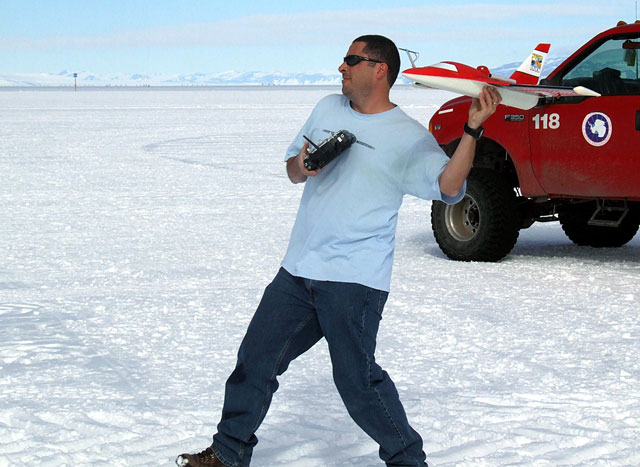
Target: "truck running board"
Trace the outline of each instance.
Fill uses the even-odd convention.
[[[626,199],[622,206],[611,205],[607,205],[606,201],[597,199],[596,202],[597,208],[587,224],[591,226],[613,227],[614,228],[620,227],[624,218],[625,218],[629,211]]]

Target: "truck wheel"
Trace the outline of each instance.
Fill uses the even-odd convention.
[[[500,174],[492,170],[473,169],[468,177],[466,196],[458,203],[452,206],[439,201],[433,201],[431,213],[431,223],[435,238],[441,250],[452,260],[494,262],[503,258],[512,250],[518,237],[521,223],[514,190]]]
[[[580,246],[603,247],[619,247],[629,242],[636,234],[640,225],[640,208],[636,205],[631,205],[629,211],[618,227],[600,226],[588,225],[588,222],[596,209],[596,201],[573,205],[567,209],[559,213],[559,219],[563,229],[568,238],[575,244]]]

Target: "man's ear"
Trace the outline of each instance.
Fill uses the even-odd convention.
[[[388,71],[388,65],[385,63],[379,63],[375,65],[377,65],[376,76],[377,79],[381,79],[385,78],[386,80],[386,75]]]

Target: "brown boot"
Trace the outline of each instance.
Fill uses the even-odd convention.
[[[181,467],[225,467],[225,464],[218,458],[216,456],[211,448],[208,448],[200,453],[191,454],[183,453],[176,458],[176,464]]]

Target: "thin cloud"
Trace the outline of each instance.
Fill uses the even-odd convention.
[[[537,4],[530,5],[503,5],[481,4],[313,12],[290,14],[255,15],[217,22],[206,22],[149,28],[144,30],[120,31],[102,35],[76,36],[54,36],[38,39],[23,37],[5,37],[0,42],[0,48],[7,50],[49,50],[168,47],[180,48],[189,47],[262,46],[296,44],[343,44],[366,28],[367,32],[379,31],[404,41],[441,39],[456,40],[468,40],[475,37],[485,39],[494,34],[499,38],[527,34],[540,37],[540,26],[558,19],[600,17],[602,13],[601,8],[583,3],[563,4]],[[529,32],[520,28],[509,31],[509,24],[524,19],[530,25]],[[557,29],[547,28],[545,34],[558,33]],[[612,13],[608,5],[608,15]]]

